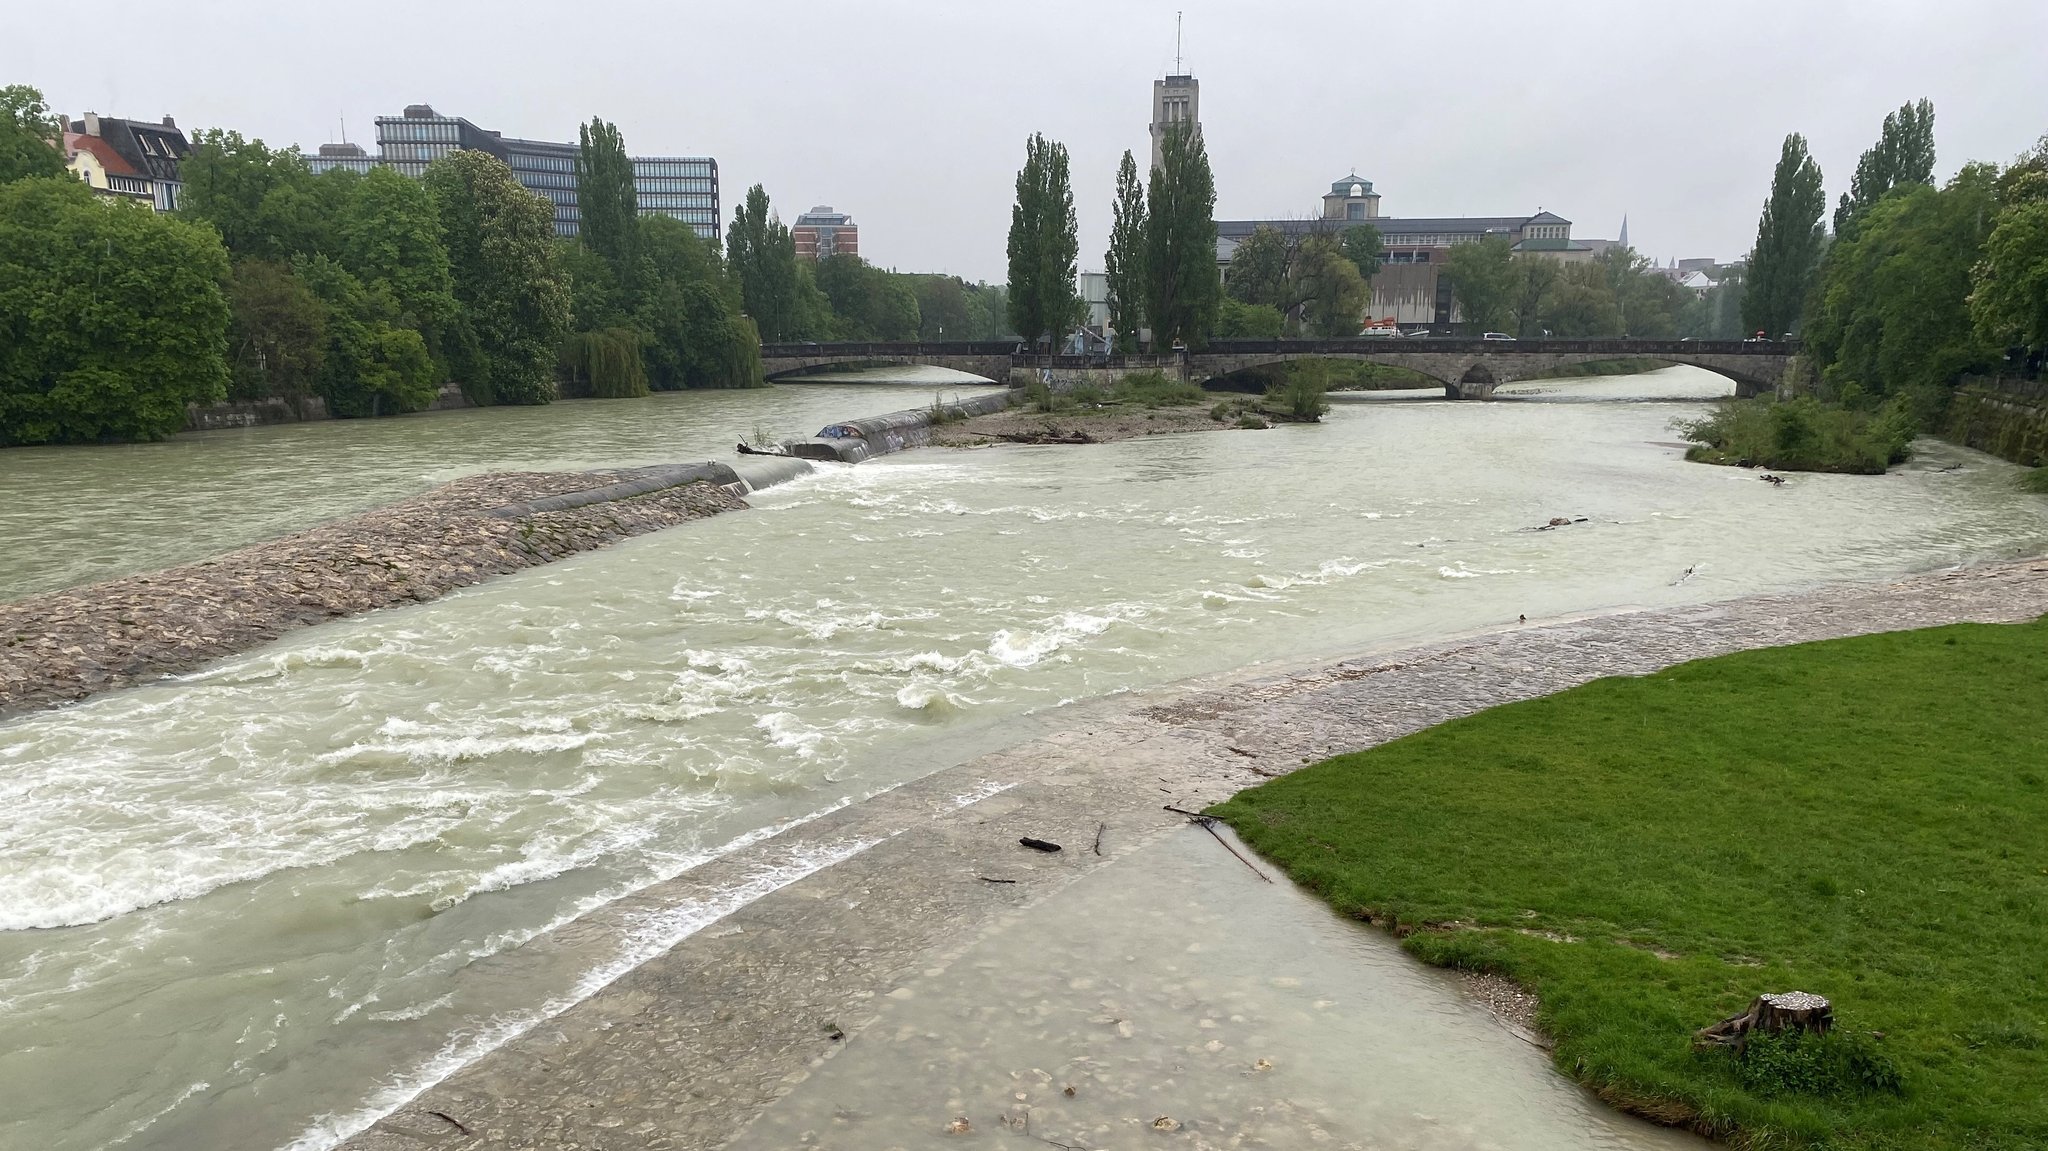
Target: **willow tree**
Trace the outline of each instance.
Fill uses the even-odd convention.
[[[1026,162],[1016,177],[1016,195],[1007,247],[1009,283],[1008,315],[1015,329],[1028,340],[1056,342],[1070,324],[1076,323],[1085,312],[1075,288],[1078,254],[1077,221],[1070,179],[1068,154],[1063,145],[1035,132],[1028,140]]]
[[[1127,150],[1123,155],[1118,173],[1109,245],[1105,258],[1110,323],[1118,335],[1120,346],[1134,348],[1137,334],[1144,325],[1144,308],[1146,296],[1146,269],[1147,213],[1144,187],[1131,152]]]
[[[1161,164],[1150,173],[1146,271],[1148,287],[1147,315],[1153,328],[1155,346],[1170,346],[1177,341],[1193,348],[1203,343],[1215,322],[1223,290],[1216,260],[1215,187],[1201,134],[1185,121],[1162,134]]]

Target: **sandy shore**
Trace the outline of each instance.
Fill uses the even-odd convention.
[[[1338,752],[1366,747],[1503,702],[1547,694],[1605,675],[1633,675],[1728,651],[1962,621],[2014,621],[2048,614],[2048,559],[1925,575],[1889,585],[1853,585],[1704,605],[1546,622],[1279,672],[1263,669],[1031,716],[1012,725],[1013,745],[816,819],[611,905],[531,947],[666,931],[612,967],[622,974],[578,1002],[558,1004],[500,1046],[481,1044],[428,1073],[400,1069],[377,1118],[338,1124],[356,1151],[413,1151],[426,1147],[717,1148],[788,1093],[896,999],[907,998],[1020,908],[1057,898],[1072,880],[1147,846],[1182,824],[1163,804],[1196,810],[1252,784]],[[1069,845],[1055,856],[1020,848],[1022,835]],[[461,1066],[408,1101],[413,1089]]]
[[[721,488],[700,482],[572,507],[538,508],[527,505],[634,481],[644,470],[573,473],[502,473],[464,478],[402,502],[200,562],[0,603],[0,718],[199,668],[215,659],[267,643],[294,629],[373,609],[429,600],[460,587],[743,505]]]
[[[931,447],[972,447],[1014,442],[1099,443],[1138,438],[1151,435],[1233,428],[1237,425],[1211,419],[1209,404],[1151,409],[1114,407],[1047,413],[1020,407],[932,427],[930,435]]]

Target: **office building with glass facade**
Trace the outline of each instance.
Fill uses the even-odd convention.
[[[359,146],[326,145],[307,161],[316,173],[339,167],[363,170],[378,162],[415,178],[421,177],[434,160],[461,149],[484,151],[506,162],[521,185],[553,202],[556,233],[573,237],[581,229],[576,186],[577,144],[508,138],[458,117],[444,116],[427,104],[407,106],[401,115],[376,118],[380,155],[372,162]],[[632,160],[640,215],[669,215],[690,224],[705,239],[719,237],[718,167],[714,158],[640,157]]]

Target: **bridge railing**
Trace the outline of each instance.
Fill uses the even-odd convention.
[[[761,344],[761,353],[764,358],[870,357],[891,358],[934,356],[1007,356],[1017,351],[1020,345],[1014,341],[931,341],[871,342],[782,342]]]
[[[1219,340],[1190,354],[1198,356],[1291,355],[1335,355],[1369,353],[1546,354],[1609,355],[1617,358],[1695,355],[1789,356],[1800,351],[1799,341],[1587,339],[1486,340],[1460,337],[1415,336],[1319,339]],[[867,358],[884,359],[1009,356],[1017,366],[1083,366],[1111,362],[1119,366],[1171,366],[1180,358],[1174,353],[1104,356],[1045,355],[1015,341],[873,341],[865,342],[783,342],[762,344],[763,358]]]
[[[1799,352],[1799,341],[1584,339],[1489,340],[1458,337],[1387,336],[1326,339],[1229,340],[1209,342],[1198,354],[1232,356],[1257,355],[1335,355],[1375,352],[1397,353],[1520,354],[1584,354],[1650,358],[1662,355],[1752,355],[1785,356]]]

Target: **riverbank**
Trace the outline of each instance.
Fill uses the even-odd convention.
[[[1908,580],[1550,622],[1276,673],[1263,669],[1046,713],[1016,727],[1036,737],[805,822],[596,911],[565,931],[585,940],[611,934],[634,940],[572,995],[484,1036],[460,1041],[425,1066],[396,1069],[394,1084],[359,1115],[334,1117],[307,1135],[307,1148],[347,1140],[358,1151],[417,1151],[465,1134],[464,1146],[515,1147],[540,1143],[608,1149],[717,1146],[803,1085],[820,1062],[882,1020],[891,1005],[931,990],[975,940],[1027,907],[1061,899],[1068,884],[1142,850],[1183,825],[1162,803],[1195,811],[1311,761],[1380,743],[1504,702],[1553,693],[1604,675],[1635,675],[1729,651],[1962,621],[2009,622],[2048,614],[2048,561],[2036,560],[1918,576]],[[1055,856],[1019,848],[1023,835],[1065,844]],[[1105,940],[1107,963],[1118,939],[1113,925],[1087,925]],[[1025,963],[1032,949],[1021,940],[1012,951]]]
[[[492,577],[609,545],[619,540],[745,505],[716,480],[687,480],[657,468],[619,471],[499,473],[468,477],[383,508],[190,564],[0,603],[0,718],[196,669],[210,661],[267,643],[294,629],[380,608],[426,601]]]
[[[2028,685],[2048,681],[2048,621],[1994,626],[1970,624],[1738,653],[1492,710],[1381,748],[1326,760],[1212,808],[1257,849],[1345,914],[1396,931],[1418,958],[1450,968],[1505,974],[1539,994],[1557,1066],[1629,1110],[1751,1145],[1905,1149],[2033,1145],[2048,1134],[2048,1106],[2034,1086],[2043,1077],[2041,992],[2027,976],[2048,946],[2037,845],[2048,841],[2048,796],[2039,772],[2048,726]],[[1695,1030],[1742,1013],[1755,995],[1795,988],[1825,996],[1833,1004],[1835,1033],[1778,1046],[1761,1039],[1745,1054],[1693,1051]]]

